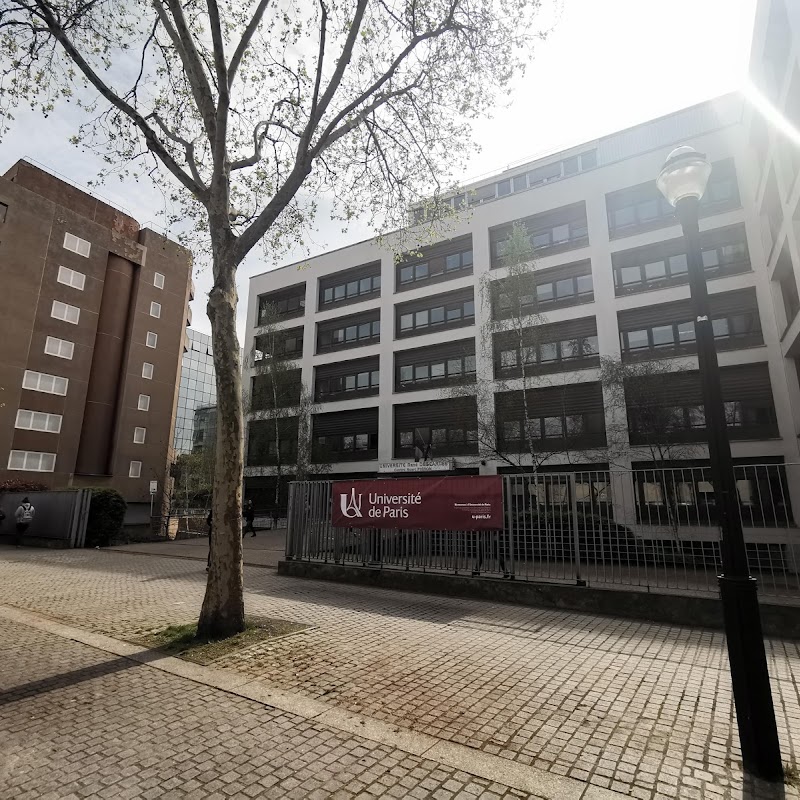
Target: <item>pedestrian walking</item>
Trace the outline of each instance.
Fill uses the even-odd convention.
[[[210,569],[210,564],[211,548],[212,538],[213,516],[213,510],[209,510],[206,522],[208,527],[209,545],[209,549],[208,554],[206,571],[208,572]]]
[[[30,502],[28,497],[25,497],[15,513],[16,527],[16,533],[15,544],[18,548],[21,544],[22,538],[28,529],[35,516],[35,508]]]
[[[255,509],[252,500],[248,500],[245,504],[243,515],[246,523],[243,533],[243,535],[250,531],[253,538],[257,535],[254,527]]]

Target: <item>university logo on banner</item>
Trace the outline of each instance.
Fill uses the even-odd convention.
[[[461,476],[455,477],[386,479],[382,480],[338,481],[333,483],[332,524],[337,527],[402,528],[462,531],[469,530],[494,530],[503,528],[502,480],[500,476]]]
[[[362,518],[361,505],[362,507],[362,494],[356,494],[356,489],[353,487],[349,495],[344,492],[340,494],[340,504],[341,514],[348,519]]]

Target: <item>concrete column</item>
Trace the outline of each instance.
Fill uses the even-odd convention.
[[[383,250],[381,254],[381,295],[380,299],[381,331],[379,348],[380,354],[380,382],[378,436],[378,463],[384,463],[393,460],[394,426],[394,412],[393,408],[394,388],[394,356],[393,352],[395,333],[394,315],[395,271],[394,254],[389,250]]]

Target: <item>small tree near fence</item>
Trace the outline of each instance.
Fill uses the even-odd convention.
[[[669,524],[677,532],[681,485],[666,468],[667,464],[694,458],[703,453],[703,448],[692,437],[706,428],[703,405],[677,405],[669,401],[677,379],[690,371],[684,363],[668,359],[653,359],[628,362],[604,357],[601,361],[601,381],[605,390],[606,408],[614,422],[607,429],[610,453],[633,455],[652,466],[654,482],[660,485]]]
[[[548,387],[561,398],[559,412],[561,420],[570,419],[567,404],[567,386],[548,366],[548,347],[555,347],[548,336],[547,320],[543,313],[537,290],[536,265],[530,235],[524,224],[514,223],[508,238],[500,244],[499,265],[504,268],[505,277],[498,279],[487,274],[481,280],[480,291],[484,308],[491,309],[483,321],[478,339],[483,358],[495,368],[491,379],[477,379],[475,383],[446,388],[442,394],[446,398],[475,397],[480,460],[494,460],[521,472],[537,471],[557,457],[571,461],[578,450],[582,462],[605,457],[590,447],[571,448],[570,438],[580,432],[564,429],[562,438],[553,437],[543,446],[540,425],[540,411],[531,403],[531,391]],[[498,393],[512,394],[519,398],[520,409],[513,419],[503,419],[497,408]],[[569,342],[573,356],[589,355],[586,337],[575,336]],[[514,429],[515,435],[507,436],[506,431]]]
[[[254,374],[249,388],[244,391],[243,407],[249,420],[248,471],[275,477],[275,483],[272,503],[274,511],[280,509],[289,478],[304,480],[313,472],[317,474],[328,472],[330,465],[312,446],[313,415],[319,411],[311,393],[302,381],[300,367],[286,352],[286,331],[279,326],[279,315],[273,303],[262,302],[259,308],[259,323],[254,347],[248,360]]]

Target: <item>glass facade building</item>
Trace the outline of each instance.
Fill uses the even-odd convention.
[[[174,447],[176,454],[193,452],[202,448],[215,427],[209,418],[213,417],[215,422],[216,387],[211,336],[191,329],[187,329],[186,349],[182,358],[180,382],[175,428]],[[213,408],[214,414],[209,413]]]

